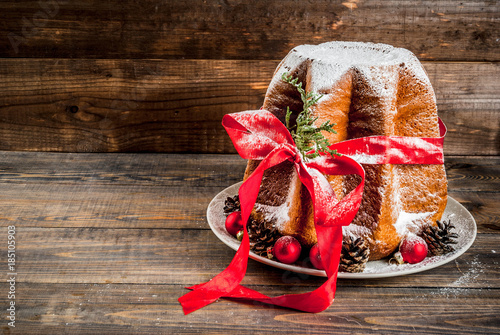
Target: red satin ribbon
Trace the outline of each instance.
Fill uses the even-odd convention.
[[[245,159],[261,160],[260,164],[247,180],[240,186],[239,193],[244,229],[244,234],[240,246],[228,267],[209,282],[190,287],[191,291],[178,299],[186,315],[211,303],[222,297],[239,298],[253,300],[308,312],[321,312],[330,306],[334,299],[339,261],[342,244],[342,227],[350,224],[357,212],[361,202],[365,176],[361,163],[386,164],[442,164],[443,160],[442,146],[445,129],[440,120],[441,138],[424,138],[385,136],[373,136],[341,142],[330,146],[345,155],[338,157],[323,155],[309,162],[304,162],[296,147],[288,130],[273,114],[264,110],[258,110],[225,115],[222,122],[240,156]],[[300,179],[311,195],[314,211],[314,222],[322,261],[328,278],[325,283],[312,292],[269,297],[239,284],[246,273],[249,250],[249,240],[246,225],[258,195],[264,171],[286,160],[293,162]],[[341,200],[337,202],[334,192],[324,175],[346,175],[355,174],[361,176],[362,182]],[[348,156],[356,157],[361,162],[357,162]]]
[[[440,131],[440,136],[435,138],[426,138],[395,136],[372,136],[353,139],[340,142],[330,146],[331,149],[335,149],[342,154],[352,156],[358,163],[369,164],[444,164],[443,149],[444,138],[446,134],[446,128],[442,120],[438,118],[438,122]]]

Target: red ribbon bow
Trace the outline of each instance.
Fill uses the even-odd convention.
[[[222,297],[239,298],[253,300],[308,312],[321,312],[330,306],[334,299],[338,269],[342,244],[342,227],[350,224],[357,212],[361,202],[365,176],[361,163],[372,164],[443,164],[442,148],[445,131],[444,124],[440,121],[441,138],[423,138],[388,136],[372,136],[345,141],[329,146],[343,154],[340,158],[323,155],[309,162],[304,161],[286,127],[270,111],[258,110],[225,115],[222,122],[240,156],[245,159],[262,160],[257,168],[241,186],[239,190],[244,235],[239,248],[229,266],[209,282],[190,287],[191,291],[178,299],[186,315],[211,303]],[[246,227],[251,211],[256,201],[264,171],[287,160],[293,162],[300,179],[311,195],[314,211],[314,222],[322,261],[328,278],[325,283],[312,292],[269,297],[249,288],[240,285],[246,272],[249,250],[249,239]],[[337,202],[334,192],[324,175],[345,175],[356,174],[363,178],[358,186],[341,200]],[[357,161],[348,156],[357,157]]]

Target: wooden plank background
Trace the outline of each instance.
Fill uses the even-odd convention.
[[[424,60],[457,61],[498,61],[498,3],[494,1],[437,1],[427,0],[418,2],[399,0],[378,1],[374,0],[349,0],[343,1],[321,0],[302,1],[292,0],[267,1],[261,0],[246,0],[206,1],[202,0],[164,1],[147,0],[143,1],[93,0],[74,2],[63,0],[22,1],[8,0],[1,2],[2,21],[1,32],[4,37],[0,45],[2,57],[27,57],[45,58],[53,55],[64,58],[155,59],[233,59],[258,60],[279,59],[294,45],[333,40],[373,41],[391,44],[410,49]]]
[[[16,223],[28,228],[117,228],[122,227],[148,229],[208,229],[205,211],[210,200],[223,189],[241,181],[247,162],[236,155],[209,155],[179,154],[166,156],[151,154],[120,154],[110,155],[78,154],[59,155],[52,153],[19,153],[3,152],[0,156],[0,170],[3,189],[0,193],[0,203],[12,216],[0,213],[0,219]],[[464,205],[478,221],[481,233],[493,233],[500,230],[500,193],[500,158],[496,157],[461,157],[447,156],[446,167],[450,195]]]
[[[235,252],[219,241],[207,225],[205,215],[207,203],[224,188],[241,180],[246,162],[236,155],[206,155],[184,154],[86,154],[27,152],[2,152],[0,158],[1,177],[0,190],[0,219],[2,223],[15,225],[17,233],[17,327],[11,334],[89,333],[128,334],[228,333],[249,334],[285,331],[295,334],[367,333],[398,334],[411,332],[453,334],[492,334],[498,331],[500,303],[500,278],[498,240],[500,229],[499,187],[500,161],[499,157],[447,157],[450,196],[460,201],[475,216],[479,235],[469,251],[454,261],[435,269],[408,276],[379,279],[339,280],[335,303],[325,312],[312,314],[222,299],[198,312],[184,317],[176,299],[187,291],[183,287],[208,280],[227,266]],[[250,261],[244,283],[268,295],[310,291],[323,283],[325,279],[297,274]],[[6,241],[7,229],[0,229],[0,241]],[[0,282],[0,291],[8,292],[6,280]],[[7,297],[0,297],[3,306]]]
[[[275,67],[292,47],[306,43],[314,44],[332,40],[368,41],[386,43],[411,50],[422,60],[436,92],[440,114],[450,129],[445,150],[449,155],[498,155],[500,150],[500,82],[500,25],[498,1],[335,1],[319,0],[303,1],[289,0],[205,1],[197,0],[175,1],[94,1],[33,0],[29,1],[1,1],[0,6],[0,139],[0,150],[62,151],[67,152],[126,152],[235,153],[219,122],[225,113],[259,108]]]
[[[493,0],[452,1],[362,0],[164,0],[81,0],[0,0],[0,221],[3,228],[14,223],[18,232],[16,299],[18,328],[0,327],[4,334],[56,334],[61,333],[152,334],[204,333],[209,334],[255,334],[287,331],[296,334],[355,333],[401,333],[486,334],[499,333],[500,280],[498,240],[500,229],[500,3]],[[241,180],[246,163],[236,153],[220,122],[224,114],[260,107],[275,67],[293,46],[315,44],[333,40],[379,42],[409,49],[422,61],[436,92],[439,112],[449,129],[445,142],[446,166],[450,195],[469,210],[477,222],[478,236],[471,249],[453,262],[424,273],[381,280],[339,280],[335,304],[318,315],[222,299],[198,312],[184,317],[176,299],[187,291],[183,288],[210,279],[227,265],[235,253],[220,242],[208,227],[205,214],[208,202],[223,189]],[[323,283],[325,279],[294,274],[251,261],[244,283],[268,295],[312,290]],[[0,280],[0,292],[8,292],[8,282]],[[7,229],[0,229],[0,241],[6,241]],[[2,293],[0,306],[6,306],[7,299]]]

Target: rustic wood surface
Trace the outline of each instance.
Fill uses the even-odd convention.
[[[66,58],[154,59],[158,58],[225,59],[278,59],[293,46],[300,44],[338,40],[370,41],[386,43],[411,49],[423,60],[498,61],[499,10],[497,1],[453,1],[357,0],[334,1],[330,0],[297,1],[293,0],[235,0],[217,1],[195,0],[173,1],[124,1],[112,0],[106,1],[90,0],[75,2],[64,0],[26,0],[20,6],[18,1],[7,0],[0,3],[0,36],[8,37],[0,39],[0,57],[28,57],[45,58],[54,56]]]
[[[126,1],[6,0],[0,2],[0,238],[6,251],[9,225],[16,226],[16,328],[7,325],[7,262],[4,258],[0,280],[1,328],[4,334],[260,334],[279,333],[302,334],[500,334],[499,228],[500,224],[500,6],[498,1],[314,0],[242,0]],[[333,40],[379,42],[409,49],[421,60],[435,90],[440,115],[448,127],[445,149],[450,195],[469,210],[477,222],[478,236],[472,247],[458,259],[431,271],[388,279],[339,280],[335,303],[321,314],[307,314],[268,306],[223,299],[185,317],[177,300],[189,286],[208,280],[227,266],[235,252],[220,242],[208,227],[205,214],[209,201],[224,188],[241,180],[245,166],[220,123],[224,114],[260,107],[274,69],[291,48],[301,44],[315,44]],[[323,278],[298,275],[251,261],[244,283],[270,295],[309,291],[323,283]]]
[[[0,219],[2,223],[0,241],[7,241],[7,225],[15,225],[17,242],[16,328],[8,328],[5,320],[1,326],[5,334],[49,334],[62,333],[87,334],[93,332],[105,334],[168,334],[191,333],[218,334],[262,334],[287,332],[293,334],[377,333],[464,334],[491,334],[500,332],[500,251],[498,245],[500,226],[500,157],[446,156],[450,196],[461,202],[473,215],[477,222],[478,236],[472,247],[458,259],[436,269],[408,276],[381,279],[339,280],[336,300],[330,308],[319,314],[309,314],[257,304],[237,302],[223,299],[197,312],[184,317],[177,298],[186,292],[184,287],[208,280],[227,266],[235,252],[217,239],[208,226],[205,215],[208,202],[221,190],[241,180],[246,162],[237,155],[45,153],[38,152],[0,152]],[[244,283],[270,295],[309,291],[323,283],[323,278],[299,275],[251,261]],[[3,270],[0,291],[9,291]],[[2,294],[0,302],[4,306],[7,298]]]
[[[181,63],[171,60],[120,60],[0,59],[0,129],[0,150],[62,151],[71,152],[145,152],[235,153],[233,145],[220,124],[224,114],[260,108],[268,85],[278,61],[186,60]],[[423,62],[437,96],[439,113],[449,129],[445,144],[445,153],[451,155],[500,155],[500,66],[495,63]]]
[[[436,92],[440,113],[450,129],[446,150],[450,155],[498,155],[500,151],[499,97],[500,19],[498,1],[490,1],[324,0],[267,0],[103,1],[29,0],[20,2],[11,0],[0,2],[0,135],[0,150],[93,152],[235,153],[220,124],[222,114],[259,108],[275,67],[291,48],[301,44],[341,40],[386,43],[411,50],[423,61]]]

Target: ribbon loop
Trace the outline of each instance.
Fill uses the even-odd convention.
[[[224,115],[222,123],[233,142],[234,146],[241,157],[245,159],[260,160],[264,159],[270,152],[280,144],[287,144],[294,148],[294,143],[291,135],[283,124],[271,113],[263,110],[258,111],[249,111]]]

